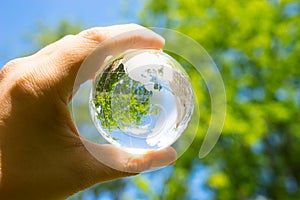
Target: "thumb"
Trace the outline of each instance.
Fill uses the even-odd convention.
[[[76,178],[73,183],[78,186],[80,190],[95,184],[129,176],[135,175],[143,171],[157,168],[173,164],[177,158],[177,154],[175,150],[171,147],[166,148],[161,150],[150,151],[145,154],[137,156],[138,155],[133,155],[118,148],[108,144],[104,144],[100,145],[83,139],[82,137],[81,140],[84,146],[80,145],[80,154],[77,154],[75,164],[73,166],[74,169],[79,178]],[[85,149],[83,151],[82,147]]]
[[[118,171],[132,174],[139,173],[144,171],[158,168],[172,164],[176,161],[177,157],[176,151],[171,147],[166,148],[161,150],[153,150],[148,152],[144,154],[136,155],[129,153],[121,149],[109,144],[104,144],[100,145],[86,140],[82,139],[82,141],[89,154],[95,158],[92,162],[97,162],[103,166]],[[112,173],[111,175],[112,177],[118,173]]]

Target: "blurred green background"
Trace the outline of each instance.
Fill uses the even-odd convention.
[[[136,176],[98,185],[74,195],[69,200],[82,199],[170,199],[254,199],[258,200],[271,199],[300,199],[300,64],[300,2],[296,0],[253,0],[249,1],[239,0],[172,0],[158,1],[152,0],[134,1],[90,1],[94,3],[70,1],[57,1],[43,13],[36,16],[32,14],[31,18],[24,17],[18,12],[14,12],[19,2],[5,4],[1,9],[1,25],[10,24],[0,32],[1,49],[0,60],[2,65],[10,59],[31,53],[67,34],[76,33],[90,26],[103,26],[112,24],[133,22],[148,26],[156,26],[178,30],[200,43],[207,51],[216,63],[222,75],[226,89],[227,101],[227,109],[225,125],[221,136],[213,151],[202,160],[197,157],[210,117],[210,100],[204,83],[201,78],[196,78],[190,73],[193,84],[198,88],[201,117],[197,136],[190,148],[179,159],[174,166]],[[10,15],[19,16],[20,20],[12,24]],[[27,12],[34,8],[36,2],[31,0],[28,8]],[[24,27],[26,20],[35,24]],[[22,38],[22,40],[11,40],[12,37]],[[47,11],[51,17],[45,17]],[[40,2],[40,7],[46,7]]]

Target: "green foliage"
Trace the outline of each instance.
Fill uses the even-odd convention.
[[[147,90],[144,85],[135,80],[131,79],[125,71],[124,66],[121,62],[121,58],[114,61],[108,65],[104,72],[100,74],[100,76],[96,77],[96,88],[95,93],[93,98],[95,109],[97,113],[97,117],[100,121],[103,128],[111,131],[115,129],[121,130],[126,127],[137,127],[143,123],[143,117],[148,114],[152,114],[152,111],[150,103],[150,99],[152,95],[152,91]],[[157,85],[157,90],[159,87]]]
[[[192,1],[176,0],[158,1],[148,0],[141,16],[145,26],[162,26],[180,31],[198,41],[208,52],[216,62],[222,75],[226,87],[227,103],[227,115],[222,135],[214,150],[204,160],[194,160],[198,150],[194,145],[199,145],[205,131],[205,126],[210,120],[209,100],[204,84],[199,82],[199,78],[195,78],[192,69],[189,73],[199,101],[201,116],[199,132],[195,144],[177,161],[174,173],[183,169],[192,173],[193,165],[200,165],[210,168],[205,188],[213,192],[213,199],[254,199],[260,196],[273,199],[300,199],[300,161],[299,156],[300,148],[299,144],[300,140],[300,70],[298,66],[300,62],[300,2],[295,0],[255,0],[251,1],[237,0]],[[177,184],[179,178],[171,176],[165,187],[165,191],[172,190]],[[173,190],[172,198],[168,196],[167,200],[183,194],[181,190]],[[185,181],[193,177],[186,176]],[[186,166],[187,162],[195,164]],[[187,183],[186,187],[190,187]]]

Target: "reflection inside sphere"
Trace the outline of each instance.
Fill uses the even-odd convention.
[[[106,140],[115,145],[123,148],[132,153],[139,154],[149,150],[160,149],[170,146],[178,139],[187,126],[193,112],[194,104],[194,93],[188,77],[179,63],[167,54],[159,50],[131,50],[109,60],[98,72],[93,82],[89,103],[90,111],[93,121],[98,130]]]

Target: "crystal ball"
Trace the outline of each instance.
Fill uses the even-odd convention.
[[[161,50],[131,50],[114,57],[106,62],[97,73],[93,81],[90,95],[89,104],[90,113],[93,121],[100,134],[110,143],[122,148],[131,153],[140,154],[150,150],[158,150],[172,145],[180,136],[186,128],[191,118],[194,107],[194,93],[188,76],[180,64],[170,56]]]

